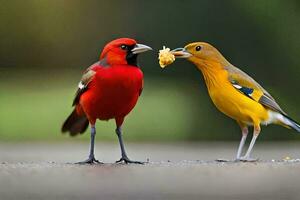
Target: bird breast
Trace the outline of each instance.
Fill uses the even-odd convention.
[[[96,74],[94,78],[90,84],[88,90],[82,95],[81,102],[83,108],[87,114],[93,118],[97,118],[101,120],[106,120],[120,116],[124,117],[132,110],[136,103],[138,99],[140,91],[143,85],[143,75],[140,69],[136,67],[122,66],[118,67],[104,68],[96,72]]]

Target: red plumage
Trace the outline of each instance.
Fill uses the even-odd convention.
[[[96,72],[93,78],[89,84],[87,91],[82,94],[79,101],[78,107],[81,107],[84,112],[87,116],[91,124],[95,124],[96,119],[105,120],[113,119],[114,118],[117,122],[117,126],[121,126],[124,118],[135,106],[143,86],[143,73],[138,67],[129,65],[118,65],[116,64],[109,67],[105,67],[100,65],[95,65],[90,69]]]
[[[93,129],[97,119],[104,120],[115,119],[116,123],[118,136],[121,137],[121,127],[126,116],[134,107],[136,104],[143,87],[143,74],[141,70],[137,65],[137,55],[140,53],[152,49],[145,45],[137,44],[135,40],[127,38],[120,38],[109,43],[105,46],[100,56],[100,61],[94,64],[87,69],[84,74],[79,85],[74,102],[75,109],[62,126],[62,132],[70,132],[71,135],[75,135],[79,133],[83,133],[87,127],[89,121]],[[122,149],[122,158],[124,157],[123,153],[127,154]]]

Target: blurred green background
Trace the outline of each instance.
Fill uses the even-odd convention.
[[[222,1],[216,0],[204,1],[198,0],[182,1],[178,0],[156,1],[124,1],[34,0],[0,0],[0,141],[47,140],[69,140],[68,136],[61,135],[60,126],[71,110],[72,99],[83,70],[96,61],[104,45],[111,40],[120,37],[131,37],[152,47],[155,51],[139,56],[139,62],[145,75],[145,85],[143,93],[134,111],[128,116],[124,125],[125,139],[134,141],[235,140],[240,139],[240,131],[236,123],[216,110],[209,98],[201,75],[193,65],[183,60],[178,60],[166,70],[159,69],[156,51],[166,45],[171,48],[181,47],[190,42],[197,41],[206,41],[216,46],[231,63],[239,67],[255,78],[259,82],[277,99],[279,104],[294,118],[299,121],[300,86],[299,82],[300,62],[300,4],[298,0],[232,0]],[[294,131],[271,125],[267,128],[263,128],[261,139],[267,140],[300,139],[300,135]],[[97,140],[116,140],[114,132],[114,121],[97,123]],[[72,140],[80,140],[89,138],[89,133]]]

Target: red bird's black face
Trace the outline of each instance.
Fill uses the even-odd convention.
[[[135,40],[128,38],[121,38],[112,41],[105,46],[101,54],[100,59],[100,61],[104,59],[107,64],[110,65],[124,65],[124,64],[137,66],[137,55],[140,53],[145,52],[153,49],[143,44],[138,44]]]

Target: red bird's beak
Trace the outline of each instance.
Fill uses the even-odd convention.
[[[192,54],[191,54],[188,52],[187,52],[185,48],[177,48],[175,49],[174,49],[170,52],[177,58],[188,58],[192,56]]]
[[[136,44],[135,47],[130,51],[134,54],[137,54],[142,53],[147,51],[152,50],[152,48],[146,45],[142,44]]]

